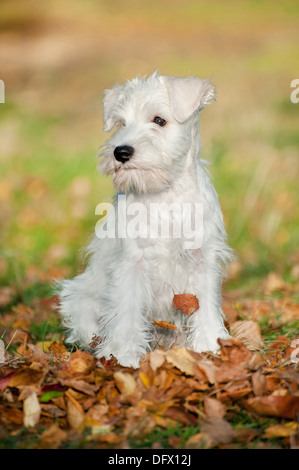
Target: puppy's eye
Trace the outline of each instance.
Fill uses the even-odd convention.
[[[167,122],[162,118],[158,116],[156,116],[153,120],[153,122],[160,126],[161,127],[165,126]]]

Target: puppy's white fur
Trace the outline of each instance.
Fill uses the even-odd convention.
[[[115,125],[118,129],[106,143],[102,155],[101,169],[107,174],[111,175],[114,186],[126,195],[128,204],[135,202],[143,203],[147,207],[154,202],[174,203],[199,202],[203,203],[203,241],[200,249],[194,250],[185,248],[183,239],[106,238],[100,240],[95,236],[88,249],[90,257],[86,270],[73,279],[62,281],[60,311],[68,331],[68,342],[74,342],[87,349],[94,335],[101,338],[95,352],[97,356],[109,358],[114,355],[122,365],[138,367],[141,356],[150,349],[153,338],[153,320],[165,320],[176,324],[183,333],[183,344],[197,352],[218,350],[217,338],[226,338],[228,334],[224,326],[221,305],[222,266],[230,259],[231,252],[225,243],[226,236],[222,215],[217,196],[203,163],[198,157],[200,149],[198,130],[198,113],[215,98],[215,88],[209,81],[196,78],[179,78],[162,76],[155,73],[148,78],[137,78],[105,92],[103,104],[104,130],[109,132]],[[191,292],[199,299],[200,309],[189,317],[181,315],[172,306],[173,295]],[[135,147],[134,155],[125,163],[118,162],[113,155],[115,147],[124,145]],[[158,115],[168,122],[164,127],[160,127],[152,120]]]

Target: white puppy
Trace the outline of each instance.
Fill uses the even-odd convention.
[[[120,191],[115,199],[114,209],[101,226],[99,236],[95,236],[88,250],[90,257],[86,271],[71,280],[62,281],[60,296],[61,301],[60,312],[69,334],[67,340],[88,349],[94,335],[99,339],[95,352],[97,356],[109,358],[113,355],[122,365],[138,367],[141,356],[153,346],[154,330],[153,321],[165,320],[178,326],[179,343],[197,352],[218,350],[217,338],[226,338],[228,334],[224,326],[221,304],[221,289],[223,266],[230,258],[231,252],[225,242],[226,235],[217,195],[202,162],[199,158],[200,144],[198,132],[198,113],[215,98],[215,88],[209,81],[196,78],[181,78],[162,76],[155,72],[147,79],[136,78],[122,85],[105,91],[103,103],[104,130],[109,131],[116,126],[117,130],[105,144],[102,156],[101,169],[112,177],[113,184]],[[164,203],[164,209],[173,205],[182,208],[181,221],[186,222],[187,213],[201,235],[192,244],[192,229],[184,230],[182,235],[157,236],[157,231],[143,232],[151,223],[148,219],[152,206]],[[200,308],[190,316],[177,312],[172,305],[174,294],[193,293],[199,300]],[[121,217],[118,210],[120,203],[119,195],[127,207],[139,211],[143,206],[141,236],[131,235],[126,229],[130,224],[136,228],[136,219]],[[172,228],[178,213],[172,218],[167,217],[167,210],[158,211],[159,227],[170,222]],[[110,220],[119,228],[116,237],[102,235]],[[132,215],[132,210],[126,213]]]

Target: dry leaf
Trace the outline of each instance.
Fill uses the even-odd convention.
[[[253,374],[252,375],[251,379],[252,381],[253,391],[255,396],[261,396],[264,394],[265,388],[265,377],[262,372],[263,371],[259,370]]]
[[[291,419],[295,419],[296,413],[299,409],[299,396],[292,396],[288,395],[284,396],[275,396],[271,395],[269,396],[250,398],[246,401],[246,406],[252,411],[260,415],[269,416],[274,416],[286,418]]]
[[[270,272],[267,277],[265,282],[264,289],[266,294],[268,294],[278,290],[281,290],[285,288],[286,284],[282,277],[278,273],[274,272]]]
[[[212,439],[210,438],[208,434],[199,433],[192,436],[187,440],[186,444],[186,448],[189,449],[206,449],[212,447],[214,443]]]
[[[199,370],[203,372],[210,384],[215,384],[216,380],[216,374],[217,368],[214,363],[210,360],[202,360],[197,363],[196,367],[200,369]]]
[[[236,380],[241,380],[246,379],[247,375],[247,374],[246,370],[242,366],[224,362],[221,366],[217,368],[215,376],[215,379],[217,383],[224,383]]]
[[[171,349],[166,352],[165,353],[166,360],[180,370],[180,371],[189,375],[194,375],[194,369],[196,362],[189,352],[188,353],[187,349],[184,347],[181,348]]]
[[[218,400],[213,398],[208,397],[204,397],[204,410],[206,415],[208,419],[218,418],[222,418],[224,417],[226,412],[226,408],[225,405]]]
[[[96,365],[96,358],[88,352],[78,350],[70,356],[69,361],[65,362],[60,370],[59,369],[58,375],[65,378],[69,377],[72,378],[75,376],[82,376],[86,375],[93,370]]]
[[[289,422],[284,424],[279,424],[271,426],[265,430],[265,434],[264,432],[263,437],[264,439],[277,438],[283,438],[287,437],[294,436],[297,434],[298,430],[298,423],[293,422]]]
[[[169,322],[165,321],[153,321],[153,324],[156,326],[163,328],[169,329],[173,329],[178,330],[178,327]]]
[[[157,369],[162,366],[165,360],[165,354],[163,350],[159,349],[155,349],[154,351],[150,352],[149,357],[150,366],[154,373]]]
[[[136,382],[134,378],[131,374],[125,373],[119,371],[114,373],[114,377],[116,385],[119,390],[123,395],[128,396],[133,395],[135,391],[136,386]]]
[[[183,293],[185,294],[174,295],[173,301],[172,303],[173,307],[177,310],[181,310],[184,314],[188,315],[192,315],[193,313],[199,309],[199,302],[196,296],[192,294],[191,294]]]
[[[42,381],[44,377],[45,372],[42,370],[36,370],[32,368],[28,367],[21,369],[13,375],[12,375],[8,384],[9,387],[12,387],[21,389],[27,386],[33,386],[38,387]]]
[[[69,424],[71,428],[76,429],[78,429],[83,421],[85,416],[84,412],[80,404],[73,398],[72,399],[69,395],[69,398],[67,402],[67,419]]]
[[[214,418],[202,423],[201,430],[203,436],[207,435],[213,443],[213,445],[220,444],[227,444],[231,442],[235,436],[235,432],[232,427],[228,422],[223,419],[219,418]]]
[[[235,339],[243,342],[248,348],[252,350],[259,349],[263,347],[263,343],[260,330],[258,323],[251,321],[237,321],[230,326],[230,331],[232,335]]]
[[[26,427],[34,427],[39,421],[40,417],[41,409],[36,393],[33,393],[27,397],[24,401],[23,403],[24,425]]]
[[[12,288],[8,287],[4,287],[0,288],[0,308],[3,308],[10,304],[13,298],[14,294],[14,292]]]
[[[57,424],[53,424],[42,433],[39,440],[38,447],[38,448],[47,449],[55,449],[59,448],[63,440],[65,440],[67,436],[67,433],[61,429],[59,427]]]

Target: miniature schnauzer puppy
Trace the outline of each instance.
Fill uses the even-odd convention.
[[[86,270],[71,280],[61,281],[60,312],[68,332],[67,340],[88,350],[94,338],[98,340],[94,350],[97,357],[116,358],[121,365],[138,368],[142,355],[155,346],[155,327],[153,322],[166,321],[176,326],[179,339],[178,344],[198,352],[219,350],[217,339],[229,337],[225,327],[221,303],[221,288],[224,266],[231,258],[231,251],[226,242],[226,234],[217,195],[203,163],[199,158],[200,144],[198,129],[198,113],[215,98],[215,88],[209,81],[193,77],[185,78],[163,76],[156,72],[147,78],[136,78],[112,89],[104,92],[103,107],[104,131],[110,132],[116,126],[116,131],[103,147],[100,167],[105,174],[111,175],[113,184],[118,191],[114,201],[113,221],[118,227],[118,236],[94,236],[88,250],[90,256]],[[193,207],[192,220],[202,220],[198,228],[201,233],[200,244],[188,244],[188,231],[181,236],[125,236],[123,231],[130,222],[118,214],[119,197],[125,198],[126,206],[140,205],[150,212],[151,205],[164,203],[168,207],[175,204],[183,208]],[[199,308],[191,315],[184,315],[172,305],[174,294],[193,294],[199,300]],[[202,217],[197,219],[194,207],[202,207]],[[161,211],[159,223],[167,222],[166,212]],[[108,214],[102,227],[107,226],[112,216]],[[150,223],[146,217],[143,229]]]

